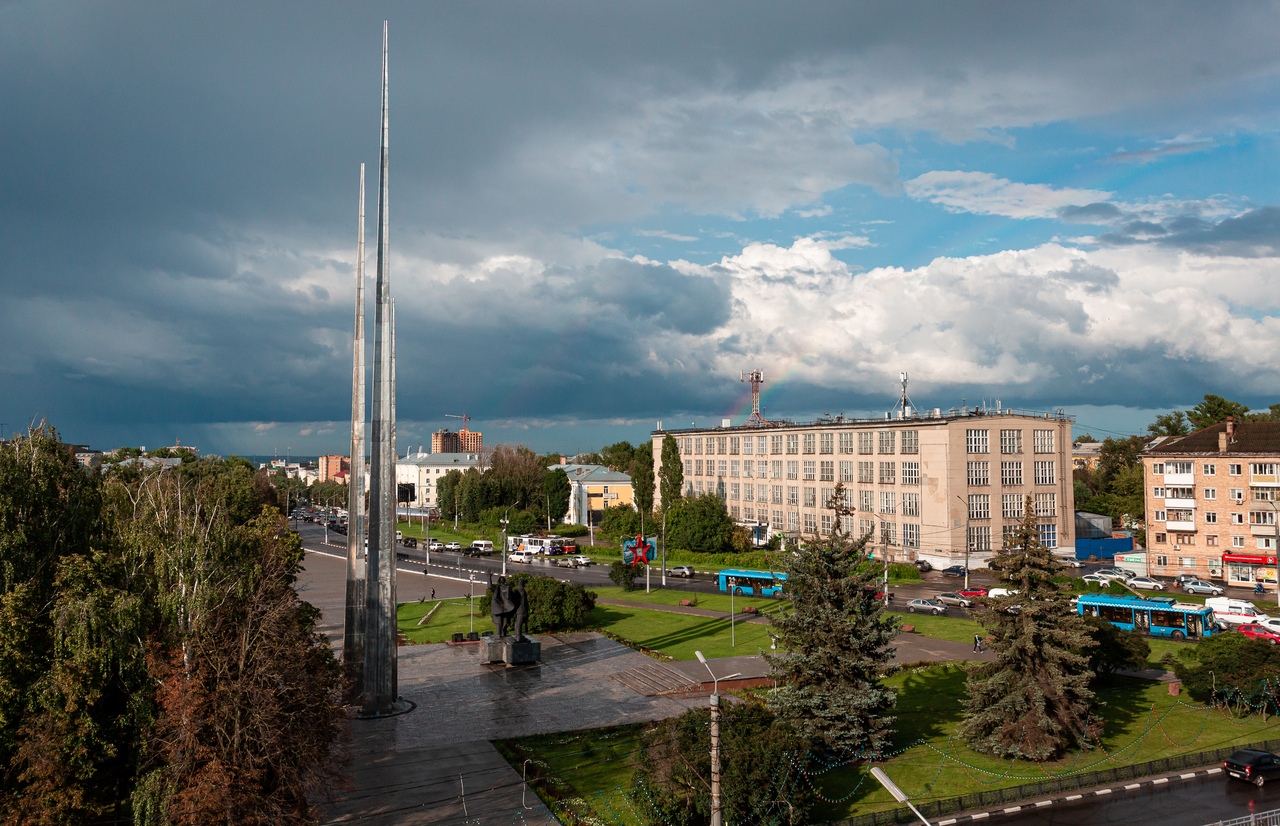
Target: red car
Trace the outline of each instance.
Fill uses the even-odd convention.
[[[1260,624],[1241,624],[1236,628],[1239,632],[1252,638],[1265,640],[1274,645],[1280,644],[1280,633]]]
[[[956,591],[959,595],[970,598],[979,597],[986,597],[989,589],[978,587]]]

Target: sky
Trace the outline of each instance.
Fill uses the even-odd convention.
[[[1073,414],[1076,434],[1142,433],[1156,415],[1216,393],[1260,409],[1280,399],[1280,230],[1280,10],[1276,3],[678,2],[261,3],[0,2],[0,426],[6,434],[45,418],[69,441],[96,446],[194,444],[209,453],[299,455],[348,449],[359,164],[367,164],[367,235],[375,236],[382,20],[390,25],[390,278],[396,309],[399,452],[468,414],[489,445],[508,441],[571,454],[667,428],[741,421],[751,410],[742,371],[763,370],[765,416],[804,421],[827,413],[876,417],[895,407],[903,371],[916,407],[1001,406]]]

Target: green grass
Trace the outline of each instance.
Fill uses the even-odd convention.
[[[1096,715],[1105,721],[1102,748],[1071,752],[1057,761],[1038,763],[993,758],[975,753],[956,737],[963,714],[966,672],[954,664],[908,670],[887,681],[898,689],[896,754],[883,765],[887,774],[917,803],[954,797],[976,791],[1036,782],[1058,775],[1088,772],[1280,736],[1280,717],[1232,719],[1183,698],[1169,696],[1167,685],[1118,677],[1099,693],[1094,706]],[[630,755],[638,745],[639,726],[517,739],[499,744],[518,771],[524,758],[534,758],[543,773],[533,787],[541,793],[551,788],[564,805],[581,815],[594,814],[611,822],[636,823],[625,798],[633,766]],[[841,803],[823,803],[811,816],[815,823],[895,808],[899,805],[866,774],[866,766],[846,766],[811,776],[820,797]]]
[[[413,602],[399,604],[397,612],[397,622],[400,632],[415,644],[448,642],[456,632],[467,633],[473,628],[467,609],[467,598],[429,600],[421,603]],[[474,618],[474,630],[478,633],[495,630],[491,615],[477,611]],[[418,626],[418,621],[438,603],[443,603],[426,626]],[[476,594],[476,603],[478,607],[480,594]]]
[[[975,634],[987,635],[985,629],[977,621],[924,614],[917,615],[901,614],[903,625],[913,625],[916,633],[926,637],[959,642],[972,643]]]
[[[601,627],[641,645],[661,652],[680,660],[691,660],[695,658],[694,650],[700,650],[708,657],[721,657],[757,654],[760,649],[769,650],[771,642],[768,625],[736,620],[732,629],[727,619],[693,616],[663,611],[598,604],[591,614],[591,624]]]
[[[762,614],[771,614],[789,609],[788,601],[762,597],[732,596],[725,594],[709,594],[705,593],[662,589],[655,586],[648,594],[643,590],[643,579],[639,579],[635,590],[628,591],[616,586],[601,587],[593,586],[592,590],[600,597],[648,604],[668,606],[678,606],[682,600],[694,601],[696,608],[728,612],[732,609],[740,613],[744,606],[753,606]]]

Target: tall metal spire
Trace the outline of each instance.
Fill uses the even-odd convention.
[[[375,331],[375,354],[371,425],[370,512],[366,590],[366,634],[364,650],[364,715],[371,716],[395,713],[398,694],[395,559],[396,497],[395,468],[396,452],[394,434],[395,409],[394,376],[392,367],[393,335],[390,282],[388,222],[389,205],[388,192],[388,71],[387,24],[384,20],[381,145],[379,179],[378,237]]]
[[[352,684],[352,698],[359,698],[363,691],[366,571],[364,553],[366,472],[365,463],[365,308],[364,304],[365,168],[363,162],[360,166],[356,273],[350,462],[348,478],[348,527],[345,618],[343,648],[344,669]]]

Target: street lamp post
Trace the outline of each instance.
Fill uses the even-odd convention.
[[[711,780],[710,784],[711,800],[711,826],[722,826],[720,784],[720,736],[719,732],[720,710],[718,687],[718,680],[701,651],[697,650],[695,654],[697,658],[707,669],[713,680],[713,691],[710,698],[711,721],[710,725],[711,743]],[[726,680],[740,676],[739,672],[726,676]]]
[[[665,561],[666,540],[665,536],[668,511],[665,507],[663,511],[662,534],[662,550],[661,563],[662,567],[661,576],[661,584],[664,589],[666,586],[666,575],[667,571]]]
[[[1275,527],[1275,548],[1272,550],[1276,558],[1275,575],[1277,590],[1277,605],[1280,606],[1280,511],[1277,507],[1277,503],[1273,500],[1267,501],[1273,512],[1273,519]]]
[[[507,536],[509,520],[509,512],[512,508],[517,506],[519,502],[505,508],[503,520],[502,521],[503,531],[502,556],[502,576],[506,577],[506,567],[508,551],[507,548]]]
[[[964,548],[965,555],[964,574],[964,589],[969,591],[969,574],[971,542],[969,524],[969,512],[968,503],[962,495],[957,494],[956,498],[960,500],[965,514],[965,525]]]
[[[474,634],[474,589],[475,573],[470,571],[469,576],[469,612],[470,626],[469,630]]]
[[[727,580],[731,601],[731,610],[730,614],[731,626],[731,647],[736,647],[735,622],[734,596],[736,588],[736,578],[730,577]]]

